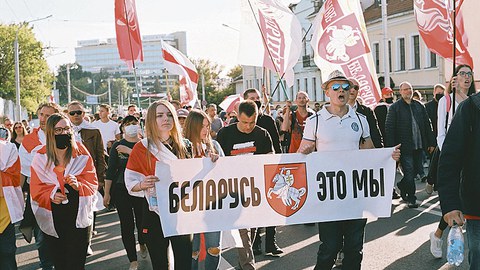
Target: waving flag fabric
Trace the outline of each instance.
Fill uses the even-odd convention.
[[[302,29],[300,23],[297,18],[288,7],[276,0],[242,0],[242,24],[240,36],[239,59],[239,63],[246,65],[264,67],[282,76],[283,74],[288,86],[291,87],[294,83],[294,73],[293,68],[298,61],[301,53],[302,45]]]
[[[143,61],[143,49],[138,21],[136,13],[135,0],[115,0],[115,17],[116,39],[118,51],[121,59],[125,61],[129,69],[132,69],[133,65],[133,61],[138,60]]]
[[[20,185],[20,162],[18,153],[15,144],[8,141],[2,140],[0,138],[0,194],[5,197],[7,207],[11,222],[15,223],[23,219],[23,214],[25,205],[23,196],[23,192]]]
[[[171,73],[180,76],[180,93],[181,101],[182,105],[189,105],[193,107],[197,101],[198,97],[197,92],[197,88],[199,77],[196,68],[192,62],[183,54],[181,52],[164,41],[162,41],[162,52],[166,69]]]
[[[314,31],[311,42],[311,45],[314,51],[314,61],[321,71],[323,80],[327,79],[329,74],[335,70],[342,70],[346,76],[355,78],[360,83],[359,95],[363,100],[366,106],[373,108],[381,97],[380,89],[371,52],[367,33],[361,6],[359,0],[326,0],[316,17],[312,28]]]
[[[237,95],[230,95],[225,98],[219,105],[219,107],[223,109],[228,113],[229,113],[234,110],[235,106],[235,104],[242,101],[243,99],[241,95],[239,94],[235,94]]]
[[[421,1],[414,1],[414,9],[418,28],[423,40],[431,51],[443,57],[452,61],[453,57],[453,7],[449,6],[452,1],[436,0],[423,0]],[[461,9],[464,0],[456,0],[456,8],[457,12],[455,21],[456,33],[456,64],[467,64],[473,68],[473,60],[468,50],[468,37],[464,30],[463,15]]]

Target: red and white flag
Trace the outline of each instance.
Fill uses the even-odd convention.
[[[197,88],[199,77],[196,68],[192,62],[183,54],[178,50],[162,40],[162,52],[164,60],[164,64],[167,70],[171,73],[180,76],[180,96],[182,105],[189,105],[194,107],[198,99]]]
[[[239,94],[235,94],[237,95],[230,95],[225,98],[219,105],[219,107],[223,109],[228,113],[229,113],[234,110],[235,106],[237,103],[242,101],[243,99],[241,95]]]
[[[298,61],[301,53],[302,45],[302,29],[299,21],[289,8],[277,0],[242,0],[242,23],[240,37],[239,57],[238,62],[244,65],[258,66],[267,68],[273,72],[278,73],[280,78],[283,74],[288,86],[291,87],[294,83],[294,73],[293,68]]]
[[[371,52],[367,33],[361,6],[359,0],[326,0],[316,17],[312,28],[314,31],[311,42],[311,45],[314,51],[314,61],[321,71],[323,80],[327,79],[329,74],[335,70],[341,70],[346,76],[355,78],[360,83],[359,95],[363,100],[365,105],[371,108],[375,107],[378,101],[381,97],[380,89]]]
[[[414,8],[418,29],[427,47],[433,52],[451,61],[453,60],[453,5],[453,1],[437,0],[423,0],[421,1],[414,1]],[[457,12],[455,21],[456,33],[456,64],[467,64],[473,68],[473,60],[468,50],[468,37],[464,30],[463,15],[460,8],[464,0],[456,0],[456,8]]]
[[[143,49],[138,21],[136,13],[135,0],[115,0],[115,18],[116,38],[117,46],[120,57],[120,59],[125,61],[129,69],[131,70],[133,66],[133,61],[138,60],[143,61]]]

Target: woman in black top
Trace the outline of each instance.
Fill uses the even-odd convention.
[[[141,228],[143,217],[142,212],[143,202],[143,198],[132,196],[128,194],[124,180],[125,171],[129,156],[135,144],[140,140],[139,135],[140,128],[138,119],[134,116],[127,116],[122,121],[120,128],[124,136],[123,139],[114,143],[110,151],[110,155],[108,163],[108,169],[106,174],[104,204],[107,208],[111,201],[115,203],[120,220],[122,241],[126,250],[128,258],[130,262],[130,270],[136,270],[138,267],[134,229],[136,224],[138,235],[138,239],[140,246],[140,254],[142,258],[146,258],[147,252],[144,235]]]
[[[18,150],[23,140],[24,136],[25,136],[27,135],[27,131],[25,127],[22,123],[23,122],[15,122],[13,129],[12,135],[11,142],[15,144]]]

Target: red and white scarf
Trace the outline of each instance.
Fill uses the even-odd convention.
[[[18,153],[15,144],[0,139],[0,172],[1,186],[8,210],[10,215],[11,223],[15,223],[23,219],[24,203],[23,193],[20,184],[20,162]]]
[[[29,178],[31,175],[31,170],[30,170],[33,157],[36,151],[46,144],[46,137],[44,131],[39,128],[35,128],[32,133],[28,134],[25,136],[19,149],[19,153],[21,165],[21,173]]]
[[[32,209],[41,230],[47,234],[59,238],[54,226],[52,211],[51,201],[58,190],[64,191],[65,177],[71,174],[75,176],[79,183],[79,204],[76,221],[76,228],[85,228],[91,225],[93,221],[93,201],[98,185],[95,169],[93,161],[87,150],[83,144],[77,142],[78,152],[74,152],[68,165],[60,170],[53,164],[47,165],[46,145],[39,149],[33,158],[31,172],[32,172],[30,185]]]

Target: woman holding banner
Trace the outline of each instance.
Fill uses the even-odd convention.
[[[84,145],[75,141],[71,124],[69,118],[65,115],[56,113],[50,116],[46,123],[46,145],[39,149],[33,159],[31,167],[31,181],[30,185],[32,209],[40,228],[45,234],[47,243],[53,254],[55,269],[84,269],[87,252],[88,240],[88,227],[93,223],[93,202],[98,185],[94,164],[92,159]]]
[[[434,152],[430,166],[435,166],[434,171],[437,172],[438,160],[446,135],[448,128],[449,128],[453,118],[452,102],[453,98],[453,89],[455,89],[455,111],[459,104],[471,95],[475,93],[475,86],[473,82],[473,71],[469,65],[460,65],[455,68],[454,74],[451,79],[446,91],[446,96],[442,97],[439,101],[437,112],[438,117],[437,122],[438,135],[437,136],[437,148]],[[442,250],[443,239],[442,241],[443,232],[448,226],[442,215],[442,217],[436,230],[430,233],[430,251],[435,258],[442,258],[443,253]],[[433,177],[428,178],[425,189],[428,194],[432,194],[437,181],[437,174],[433,172]]]
[[[192,143],[192,153],[195,158],[210,157],[214,162],[220,156],[224,156],[224,153],[220,145],[216,141],[211,139],[210,132],[211,122],[209,117],[203,111],[197,110],[191,110],[186,120],[184,133],[186,138]],[[221,248],[220,250],[221,232],[210,232],[206,233],[194,234],[193,239],[192,264],[192,270],[197,270],[199,261],[205,260],[205,270],[217,270],[219,266]]]
[[[155,182],[160,181],[155,174],[155,166],[157,161],[163,161],[190,158],[191,154],[187,149],[189,142],[183,139],[180,131],[179,124],[175,109],[168,101],[160,100],[152,104],[147,110],[145,131],[146,137],[136,144],[132,150],[127,165],[125,173],[125,184],[130,195],[148,198],[144,200],[143,213],[143,232],[145,235],[147,245],[154,270],[158,270],[169,269],[168,254],[168,245],[172,245],[174,256],[174,264],[175,270],[184,270],[191,269],[191,235],[185,235],[169,237],[165,237],[162,231],[156,197]]]

